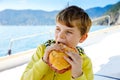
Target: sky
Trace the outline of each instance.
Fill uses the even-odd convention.
[[[118,2],[119,1],[120,1],[120,0],[4,0],[0,0],[0,11],[6,9],[12,9],[19,10],[23,9],[21,10],[25,9],[40,10],[51,11],[56,10],[60,10],[67,6],[68,1],[69,3],[69,5],[76,5],[86,10],[86,9],[94,7],[104,7],[109,4],[114,4]]]

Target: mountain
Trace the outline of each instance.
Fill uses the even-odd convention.
[[[112,5],[108,5],[104,7],[96,7],[88,9],[86,11],[89,15],[91,18],[96,18],[101,16],[112,7]]]
[[[22,26],[26,26],[26,25],[30,26],[45,25],[55,25],[55,18],[56,14],[60,11],[51,11],[35,10],[19,10],[5,9],[7,10],[0,11],[0,25],[11,25]],[[120,24],[120,2],[117,3],[112,5],[107,5],[104,7],[96,7],[85,10],[91,18],[92,19],[102,16],[106,15],[110,15],[111,17],[111,25],[118,24]],[[105,24],[104,23],[106,24],[108,22],[106,19],[105,21],[99,22],[97,23],[101,24]]]
[[[0,25],[50,25],[55,24],[55,17],[58,12],[59,11],[53,11],[49,12],[41,10],[16,10],[6,9],[8,10],[1,11],[0,14]]]
[[[106,15],[110,17],[109,21],[110,20],[110,22],[108,21],[108,17],[105,18],[93,23],[94,24],[95,24],[99,25],[97,24],[102,25],[107,25],[108,23],[109,22],[111,26],[112,25],[120,25],[120,2],[117,3],[111,6],[108,10],[104,12],[101,16],[106,16]],[[96,12],[97,14],[99,13],[97,12]]]

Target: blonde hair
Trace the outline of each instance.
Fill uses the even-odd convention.
[[[59,12],[56,17],[56,21],[57,21],[69,27],[78,27],[79,31],[80,29],[80,34],[83,35],[86,33],[88,33],[92,24],[91,20],[87,13],[81,8],[76,6],[70,6],[66,8]]]

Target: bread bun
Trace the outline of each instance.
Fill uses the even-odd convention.
[[[48,63],[52,69],[59,73],[63,73],[68,70],[71,69],[71,65],[64,59],[64,56],[68,57],[69,56],[65,54],[65,52],[72,51],[73,52],[74,51],[75,53],[75,50],[67,46],[62,44],[57,44],[59,45],[61,50],[53,50],[49,53],[48,62]]]

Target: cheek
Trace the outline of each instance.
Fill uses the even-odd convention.
[[[76,43],[76,39],[75,41],[74,36],[71,36],[67,37],[67,43],[73,47],[73,45],[77,44]]]
[[[75,46],[79,43],[80,37],[74,36],[69,39],[69,43],[75,45]]]
[[[57,39],[58,35],[55,31],[55,41]]]
[[[70,41],[66,41],[68,42],[68,46],[73,47],[73,48],[76,47],[77,44],[75,44],[77,43],[72,40],[68,40]]]

